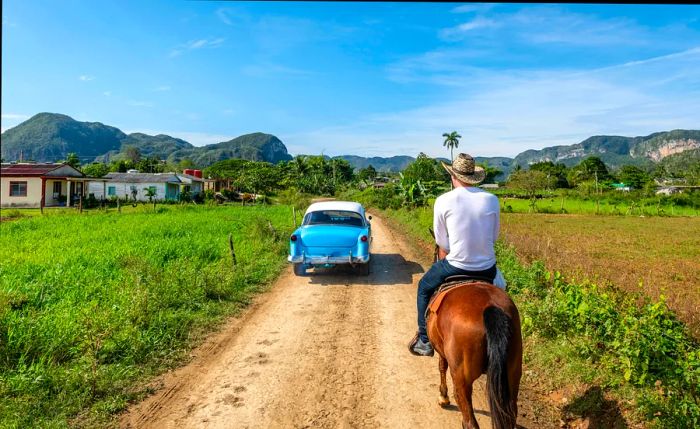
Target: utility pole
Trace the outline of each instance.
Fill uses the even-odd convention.
[[[598,171],[596,170],[594,171],[595,175],[595,184],[596,194],[598,194]]]

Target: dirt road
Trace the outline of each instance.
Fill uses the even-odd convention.
[[[335,269],[296,278],[289,268],[278,280],[269,293],[265,294],[239,319],[231,322],[197,351],[198,355],[191,364],[164,377],[162,389],[130,410],[120,421],[123,428],[404,428],[408,427],[441,428],[461,428],[461,415],[455,406],[444,410],[437,405],[439,377],[437,357],[415,357],[407,352],[407,343],[415,331],[415,307],[416,285],[428,261],[425,255],[419,255],[403,238],[375,216],[373,222],[372,264],[370,276],[362,277],[345,270]],[[482,376],[475,388],[475,405],[481,427],[490,428]],[[448,384],[451,399],[454,405],[452,385]]]

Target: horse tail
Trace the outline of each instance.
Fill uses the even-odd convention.
[[[507,355],[513,329],[511,318],[501,309],[490,305],[484,310],[483,315],[486,332],[488,365],[487,370],[487,382],[488,398],[493,428],[499,429],[511,429],[515,427],[516,416],[512,406],[507,367]]]

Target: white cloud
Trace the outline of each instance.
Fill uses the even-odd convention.
[[[11,21],[8,17],[4,16],[3,15],[2,22],[2,26],[5,27],[15,27],[19,26],[15,22]]]
[[[465,13],[480,12],[484,12],[489,10],[493,8],[496,4],[478,3],[471,4],[467,4],[455,7],[451,11],[451,13],[457,13],[455,14]]]
[[[160,85],[162,86],[155,87],[153,90],[153,91],[158,92],[163,92],[170,91],[172,88],[170,86],[166,85]]]
[[[526,43],[532,45],[550,45],[557,44],[577,46],[600,46],[608,48],[614,46],[638,46],[649,43],[660,43],[654,32],[671,31],[667,28],[653,29],[640,25],[633,20],[625,17],[603,18],[593,14],[575,13],[558,6],[537,6],[529,5],[511,13],[498,12],[483,8],[478,10],[473,5],[460,10],[478,12],[473,19],[459,25],[439,30],[438,35],[445,40],[453,42],[464,40],[489,40],[498,44],[507,43],[511,45],[515,43]],[[499,27],[500,32],[487,32],[483,30]],[[680,23],[677,30],[682,31],[685,27]]]
[[[622,65],[624,67],[628,67],[647,64],[655,62],[665,61],[669,60],[676,59],[688,56],[697,56],[700,52],[700,46],[698,46],[693,48],[680,52],[655,57],[637,61],[628,62]]]
[[[12,113],[9,113],[5,114],[1,114],[1,118],[3,119],[16,120],[25,120],[29,118],[30,117],[29,115]]]
[[[225,24],[230,26],[234,24],[233,23],[229,16],[229,10],[225,8],[221,8],[216,11],[216,13],[217,17]]]
[[[221,46],[225,40],[225,38],[215,38],[211,39],[199,39],[191,40],[175,48],[170,52],[169,56],[174,57],[178,56],[186,52],[203,48],[215,48]]]
[[[14,113],[3,113],[0,117],[0,132],[4,132],[8,129],[13,127],[26,120],[30,118],[29,115]]]
[[[79,78],[79,80],[84,81],[91,81],[95,79],[95,77],[94,76],[86,75],[80,75]]]
[[[494,28],[499,26],[499,23],[493,20],[481,17],[478,17],[470,21],[463,23],[457,26],[441,30],[440,35],[443,39],[450,39],[462,37],[466,33],[476,30],[486,28]]]
[[[357,121],[280,136],[289,145],[307,153],[313,153],[333,142],[334,152],[327,155],[356,154],[386,156],[401,154],[415,155],[421,151],[433,156],[447,156],[440,137],[444,131],[456,130],[464,136],[459,149],[477,156],[514,156],[525,150],[580,142],[591,135],[602,134],[637,136],[679,128],[696,129],[700,121],[700,49],[691,49],[682,52],[620,64],[619,66],[587,70],[532,70],[452,69],[445,72],[443,78],[452,80],[443,101],[404,111],[361,117]]]

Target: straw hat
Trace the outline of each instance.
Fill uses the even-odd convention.
[[[470,155],[463,153],[459,153],[457,158],[453,162],[451,166],[441,161],[442,166],[453,176],[461,182],[474,185],[480,183],[485,179],[486,173],[482,167],[475,165],[475,161]]]

